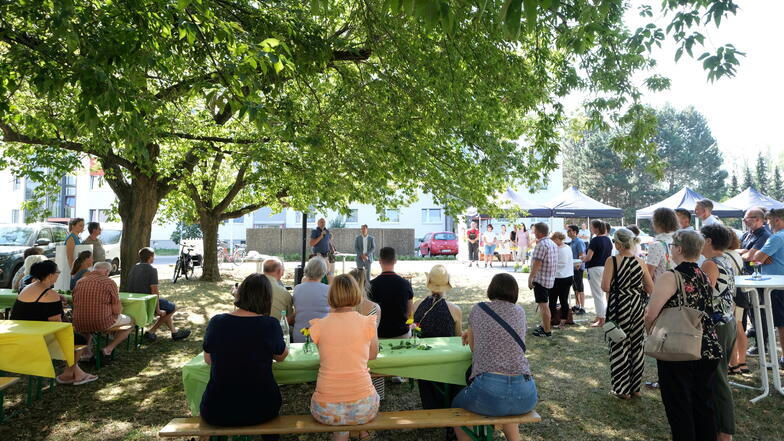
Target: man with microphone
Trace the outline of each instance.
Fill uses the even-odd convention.
[[[330,252],[332,236],[328,229],[326,227],[326,221],[324,218],[320,218],[317,223],[317,227],[312,230],[309,243],[313,253],[326,259],[329,263],[329,274],[332,274],[334,270],[334,255]]]

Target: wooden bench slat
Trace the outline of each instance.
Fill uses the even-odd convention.
[[[328,426],[316,422],[311,415],[285,415],[259,425],[240,427],[219,427],[206,424],[198,417],[172,419],[159,433],[159,437],[194,436],[260,435],[271,434],[295,434],[342,431],[347,430],[385,430],[431,428],[458,426],[492,425],[512,423],[536,423],[542,419],[535,411],[522,415],[501,417],[490,417],[478,415],[462,409],[448,409],[416,410],[392,412],[379,412],[376,418],[367,424],[356,426]]]
[[[19,382],[21,378],[17,377],[0,377],[0,391],[5,389]]]

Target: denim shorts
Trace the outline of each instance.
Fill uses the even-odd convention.
[[[163,298],[159,297],[158,301],[160,310],[164,311],[168,315],[173,313],[176,309],[176,305],[173,303]]]
[[[536,386],[532,377],[523,375],[512,376],[490,373],[484,373],[475,377],[471,384],[458,393],[452,402],[452,407],[462,408],[481,415],[490,416],[503,416],[524,414],[534,409],[538,399]]]
[[[312,398],[310,406],[311,413],[315,420],[323,424],[330,425],[357,425],[364,424],[374,419],[378,412],[380,401],[379,395],[374,391],[372,395],[356,401],[331,403],[323,402],[318,401]]]
[[[492,256],[493,255],[496,248],[496,245],[494,244],[492,245],[486,245],[484,246],[485,252],[484,254],[487,256],[488,255]]]

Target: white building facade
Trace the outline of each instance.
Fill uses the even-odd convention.
[[[357,228],[366,223],[371,228],[414,228],[416,238],[420,239],[428,233],[443,231],[458,231],[458,221],[447,215],[443,207],[435,203],[429,194],[422,192],[417,201],[405,207],[384,210],[386,219],[382,220],[374,206],[365,204],[350,204],[351,215],[346,216],[331,212],[308,216],[308,225],[312,228],[319,217],[323,217],[330,223],[340,216],[346,228]],[[113,192],[98,171],[90,167],[90,162],[87,158],[80,173],[62,178],[60,194],[50,198],[47,205],[52,213],[51,218],[61,219],[80,217],[88,221],[106,222],[116,198]],[[298,228],[302,226],[301,212],[286,209],[279,213],[273,213],[266,207],[244,216],[225,222],[219,228],[219,239],[229,242],[240,243],[245,242],[246,230],[250,228]],[[0,206],[0,223],[25,223],[25,215],[22,205],[31,192],[32,182],[22,177],[16,177],[8,170],[0,170],[0,192],[3,202]],[[524,189],[519,189],[520,193],[532,201],[543,203],[561,193],[563,188],[562,172],[559,168],[548,176],[545,189],[529,195]],[[171,238],[177,224],[155,222],[152,230],[151,245],[157,248],[174,248]],[[529,224],[542,219],[526,219],[525,223]],[[560,227],[553,224],[553,228],[562,228],[563,221],[555,220],[560,223]]]

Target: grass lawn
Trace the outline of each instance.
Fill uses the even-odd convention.
[[[201,341],[209,316],[232,310],[230,289],[235,280],[227,273],[226,281],[218,284],[184,281],[173,285],[163,282],[161,291],[180,306],[175,323],[192,328],[193,335],[185,341],[173,342],[160,331],[158,341],[143,346],[142,350],[128,353],[122,350],[114,363],[97,371],[90,365],[83,365],[84,370],[99,374],[99,381],[81,387],[59,386],[31,406],[22,404],[24,387],[19,384],[6,393],[6,411],[22,411],[0,427],[0,441],[47,440],[51,441],[154,440],[159,429],[172,418],[189,415],[182,384],[180,366],[201,351]],[[528,336],[528,354],[541,399],[536,408],[544,420],[539,424],[520,427],[525,440],[669,440],[669,429],[657,391],[644,390],[641,400],[622,401],[609,396],[609,372],[606,347],[599,330],[588,327],[591,314],[580,317],[587,321],[563,330],[556,330],[552,339],[543,340]],[[776,394],[754,405],[747,401],[757,393],[735,388],[738,440],[784,440],[781,424],[784,419],[784,398]],[[467,269],[451,261],[448,265],[455,288],[448,293],[448,298],[462,307],[465,318],[472,304],[485,298],[484,292],[494,271],[473,268]],[[281,386],[284,399],[282,414],[307,414],[310,395],[315,385],[311,384]],[[382,404],[382,410],[399,410],[420,408],[419,395],[407,385],[387,384],[387,398]],[[443,429],[378,433],[378,440],[399,440],[444,439]],[[530,330],[537,323],[532,292],[522,289],[519,302],[528,312]],[[399,271],[415,274],[413,281],[417,299],[425,296],[423,269],[405,271],[408,267]],[[285,436],[283,440],[329,439],[328,435]],[[655,364],[648,358],[644,380],[655,379]],[[517,274],[518,282],[525,287],[527,275]],[[756,367],[755,360],[749,359],[753,371]],[[750,384],[756,376],[745,378]]]

